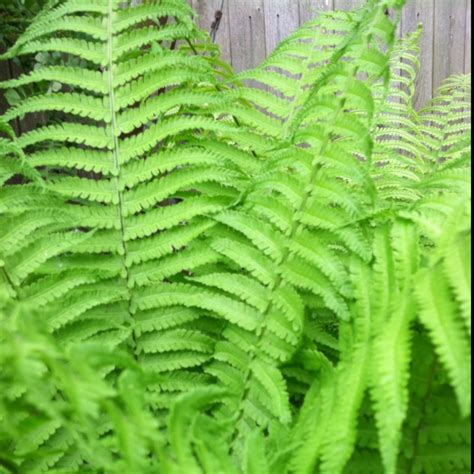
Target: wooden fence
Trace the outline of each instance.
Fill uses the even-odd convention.
[[[221,48],[224,58],[232,63],[236,71],[252,68],[264,59],[280,41],[302,24],[316,16],[318,11],[334,9],[352,9],[364,3],[364,0],[224,0],[223,17],[216,38]],[[421,40],[421,69],[419,74],[415,102],[417,107],[429,100],[442,81],[451,74],[471,72],[471,0],[407,0],[399,28],[399,34],[404,35],[415,30],[418,23],[423,23],[423,34]],[[209,30],[214,18],[215,11],[221,8],[222,0],[188,0],[199,15],[199,23],[202,28]]]
[[[264,59],[280,41],[302,24],[316,16],[319,11],[331,9],[352,9],[362,4],[364,0],[188,0],[198,14],[198,21],[202,28],[209,30],[214,18],[214,13],[224,5],[223,17],[215,40],[220,44],[223,57],[232,63],[236,71],[252,68]],[[416,106],[421,105],[431,98],[433,93],[445,78],[454,73],[471,72],[471,0],[407,0],[398,33],[404,35],[414,30],[419,22],[423,23],[424,30],[421,43],[421,67],[417,87]],[[3,62],[0,66],[0,81],[19,74],[14,65]],[[0,113],[4,110],[5,102],[0,92]]]

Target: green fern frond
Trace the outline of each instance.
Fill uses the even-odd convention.
[[[324,12],[284,40],[256,69],[237,74],[219,57],[219,48],[194,25],[193,12],[185,1],[51,0],[2,60],[46,52],[47,63],[1,84],[1,90],[15,89],[23,99],[0,117],[0,452],[0,471],[65,473],[84,472],[242,473],[372,473],[460,472],[468,468],[470,397],[470,222],[470,81],[466,75],[450,78],[426,107],[417,112],[413,105],[421,29],[401,41],[395,38],[403,0],[370,0],[353,12]],[[42,119],[33,128],[22,123],[40,115]],[[14,135],[12,124],[27,132]]]
[[[469,420],[461,417],[457,408],[453,394],[446,384],[446,376],[440,368],[436,361],[432,346],[428,342],[426,338],[417,335],[414,344],[414,348],[419,355],[417,364],[413,365],[410,386],[411,401],[408,417],[410,421],[406,423],[403,431],[402,448],[399,461],[400,471],[411,472],[421,472],[426,469],[435,472],[459,472],[469,468],[470,435],[469,428]]]
[[[463,414],[468,415],[470,408],[470,382],[469,351],[467,339],[463,333],[463,327],[461,321],[457,318],[456,309],[449,294],[449,290],[439,270],[431,269],[429,273],[421,276],[417,294],[420,306],[420,319],[430,332],[441,359],[451,378],[451,382],[456,390],[459,403]]]
[[[142,326],[150,311],[131,312],[139,295],[150,284],[162,281],[217,260],[220,255],[209,248],[205,256],[198,246],[182,255],[178,252],[200,236],[213,224],[207,217],[224,208],[237,197],[245,177],[235,165],[233,171],[219,166],[229,162],[226,153],[209,151],[195,139],[206,131],[207,139],[217,141],[214,135],[241,136],[235,125],[221,123],[207,117],[215,106],[229,99],[216,95],[214,71],[207,60],[186,50],[163,47],[165,42],[183,40],[200,41],[201,35],[193,25],[190,8],[181,1],[156,2],[140,7],[123,9],[116,0],[62,1],[40,16],[4,58],[32,54],[43,51],[60,52],[75,65],[45,67],[2,84],[2,88],[42,87],[52,81],[61,84],[59,91],[31,97],[20,105],[7,111],[2,120],[11,121],[34,112],[60,118],[17,138],[14,146],[45,179],[45,189],[23,186],[21,193],[12,185],[2,186],[1,209],[8,213],[8,225],[2,227],[2,256],[9,280],[21,288],[18,295],[26,303],[42,307],[42,319],[57,339],[68,345],[102,340],[106,346],[134,346],[135,357],[149,367],[176,375],[184,368],[201,366],[213,353],[213,340],[209,328],[196,329],[196,325],[203,323],[203,310],[193,317],[172,319],[165,324],[185,341],[189,335],[199,334],[210,344],[203,353],[196,344],[185,344],[177,351],[172,339],[160,339],[163,325]],[[68,443],[56,446],[58,454],[45,461],[45,467],[66,466]],[[202,183],[229,183],[213,197],[202,196],[196,191]],[[141,27],[145,21],[168,18],[155,27]],[[184,139],[188,144],[176,152],[169,144]],[[221,313],[235,321],[236,311],[229,309]],[[101,72],[92,72],[93,65],[100,66]],[[209,175],[206,165],[216,166]],[[191,84],[197,86],[193,92],[188,91]],[[10,206],[14,194],[16,203]]]

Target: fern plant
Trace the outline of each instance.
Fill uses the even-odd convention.
[[[10,108],[0,120],[0,260],[2,331],[0,466],[5,472],[322,473],[464,472],[468,466],[470,399],[470,267],[470,77],[449,78],[433,101],[418,113],[412,108],[419,32],[401,40],[394,38],[403,1],[372,0],[355,12],[325,12],[290,36],[256,69],[237,75],[219,59],[217,48],[194,25],[192,12],[184,0],[159,0],[129,6],[116,0],[60,0],[50,2],[3,59],[49,52],[61,53],[65,64],[42,67],[0,85],[4,89],[21,89],[34,84],[61,84]],[[9,122],[40,111],[50,122],[15,137]]]

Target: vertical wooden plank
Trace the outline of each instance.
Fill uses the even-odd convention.
[[[465,65],[464,49],[466,18],[466,0],[435,0],[434,25],[434,56],[433,79],[433,93],[449,75],[463,72]]]
[[[418,73],[416,85],[416,91],[414,99],[414,108],[419,109],[422,107],[432,98],[433,84],[433,59],[434,23],[434,0],[409,0],[405,6],[402,15],[402,21],[401,34],[404,36],[416,30],[418,24],[422,22],[423,30],[420,39],[420,69]]]
[[[263,0],[229,0],[229,16],[231,21],[230,30],[230,38],[232,65],[237,72],[254,67],[266,58],[265,28],[264,7]]]
[[[198,24],[205,31],[210,32],[212,23],[214,22],[216,11],[220,10],[222,6],[222,0],[193,0],[192,5],[198,16]],[[222,57],[225,61],[230,62],[231,58],[230,33],[229,14],[229,2],[225,0],[223,8],[223,15],[216,37],[216,43],[220,45]]]
[[[367,2],[364,0],[334,0],[334,9],[337,10],[354,10],[365,4]]]
[[[334,9],[334,0],[299,0],[299,21],[300,25],[314,19],[320,11],[326,11]]]
[[[299,24],[299,4],[293,0],[266,0],[264,4],[266,44],[266,51],[267,55],[271,53],[281,41],[298,28]]]
[[[465,39],[465,47],[464,56],[465,54],[464,73],[466,74],[471,73],[471,53],[472,55],[471,46],[471,0],[467,0],[466,11]]]

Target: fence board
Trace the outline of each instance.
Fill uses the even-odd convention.
[[[264,8],[263,0],[240,0],[236,1],[229,1],[230,35],[230,39],[232,58],[232,65],[237,72],[257,66],[267,56],[266,43]]]
[[[299,7],[300,25],[301,25],[315,18],[319,11],[334,10],[334,0],[299,0]]]
[[[466,17],[466,0],[435,0],[434,19],[434,31],[433,78],[433,94],[449,74],[463,73],[465,65],[464,49]]]
[[[423,29],[420,41],[420,69],[418,73],[416,85],[416,91],[414,101],[414,105],[417,110],[422,107],[432,98],[433,82],[433,58],[434,18],[434,0],[409,0],[406,5],[402,15],[401,24],[401,34],[404,36],[416,30],[418,23],[423,23]]]
[[[191,4],[198,15],[198,23],[201,28],[209,32],[215,17],[215,12],[221,8],[222,4],[222,0],[192,0]],[[231,60],[231,55],[229,13],[229,6],[228,2],[224,2],[223,16],[216,35],[216,42],[220,45],[222,57],[225,61],[230,62]]]
[[[280,42],[299,27],[299,4],[293,0],[265,0],[264,7],[265,18],[266,48],[267,54],[271,53]]]
[[[267,57],[266,40],[266,30],[264,4],[264,0],[240,0],[236,1],[228,1],[229,7],[230,29],[231,63],[235,71],[238,72],[256,67],[259,64]],[[259,83],[253,81],[248,84],[265,90],[268,88]]]
[[[339,10],[353,10],[357,8],[365,3],[365,0],[334,0],[334,9]]]
[[[349,10],[364,4],[364,0],[224,0],[224,14],[216,39],[221,47],[223,58],[232,63],[237,72],[257,66],[274,48],[279,41],[296,28],[297,24],[303,24],[316,16],[318,11],[330,10],[335,8]],[[421,68],[417,82],[417,92],[415,98],[415,106],[419,107],[431,98],[432,94],[444,79],[454,73],[471,72],[471,0],[407,0],[399,29],[400,34],[405,34],[415,29],[418,22],[422,22],[424,29],[421,39]],[[214,19],[214,12],[222,6],[222,0],[187,0],[197,11],[200,26],[208,32]],[[0,78],[4,79],[10,77],[8,62],[0,65]]]
[[[466,21],[465,38],[464,42],[465,48],[465,60],[464,71],[466,74],[471,72],[471,53],[472,55],[471,48],[471,0],[467,0],[466,17]]]

